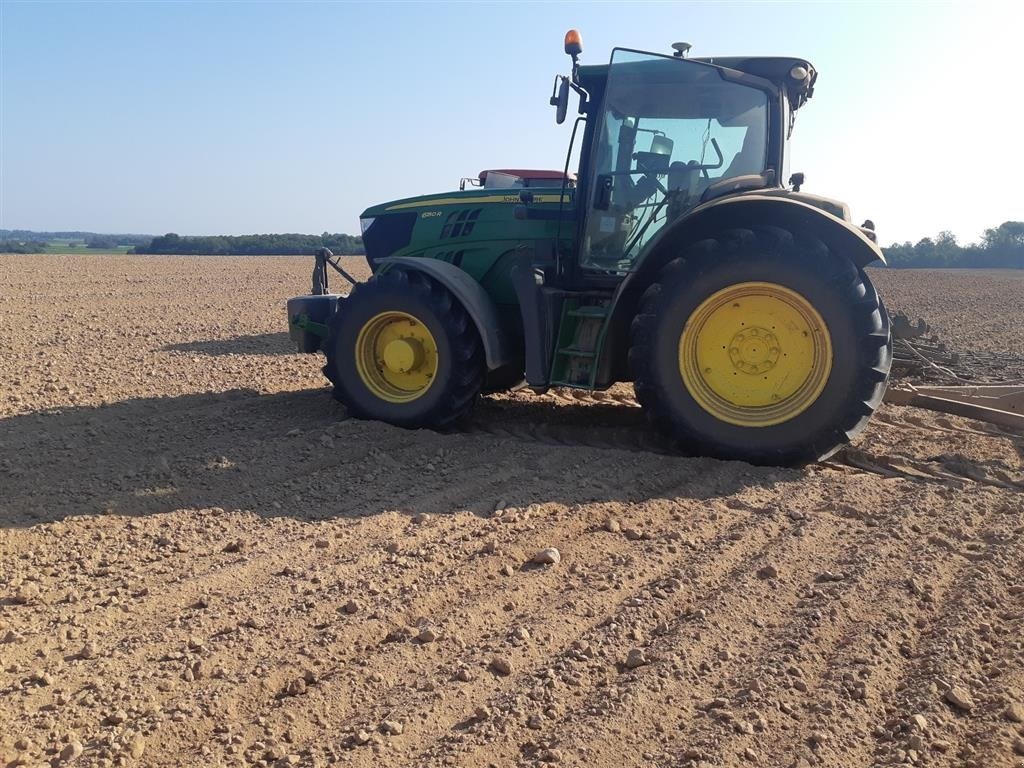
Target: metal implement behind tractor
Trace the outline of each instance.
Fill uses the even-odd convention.
[[[360,218],[372,277],[345,297],[328,294],[326,274],[339,264],[326,252],[318,256],[313,293],[287,303],[292,334],[303,351],[323,350],[336,397],[355,415],[409,427],[447,428],[469,412],[480,393],[525,383],[538,392],[553,386],[598,390],[629,380],[652,422],[685,450],[761,463],[794,464],[826,457],[862,429],[883,398],[892,356],[888,316],[862,268],[881,257],[870,222],[855,227],[845,204],[800,191],[802,173],[783,181],[795,114],[812,95],[817,72],[803,59],[757,57],[687,58],[684,43],[670,56],[616,48],[608,65],[579,66],[579,34],[571,30],[564,45],[573,62],[571,75],[557,77],[551,99],[560,124],[575,93],[579,112],[569,145],[581,141],[578,173],[544,172],[505,170],[481,174],[479,184],[453,192],[392,201],[368,208]]]

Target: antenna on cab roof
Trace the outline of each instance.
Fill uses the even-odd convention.
[[[692,46],[686,42],[674,42],[671,46],[674,51],[674,56],[678,58],[686,58]]]

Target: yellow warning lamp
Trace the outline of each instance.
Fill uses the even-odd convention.
[[[564,47],[565,53],[575,58],[582,53],[582,43],[581,36],[578,30],[574,29],[570,29],[566,34],[564,40]]]

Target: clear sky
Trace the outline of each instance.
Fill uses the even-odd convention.
[[[874,218],[883,242],[919,238],[949,228],[965,243],[1006,219],[1024,220],[1024,105],[1020,52],[1024,4],[862,3],[448,3],[72,3],[0,1],[0,228],[154,233],[358,232],[358,213],[375,202],[457,188],[458,179],[488,167],[562,167],[571,121],[557,127],[547,102],[554,73],[569,71],[561,37],[569,26],[582,30],[585,63],[606,62],[613,45],[668,52],[673,40],[691,41],[694,55],[771,54],[807,57],[820,71],[815,97],[798,115],[790,169],[807,173],[805,190],[847,200],[856,219]]]

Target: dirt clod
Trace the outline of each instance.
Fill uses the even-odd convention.
[[[965,711],[969,711],[973,709],[974,703],[968,691],[963,686],[953,686],[943,695],[946,701],[958,709]]]
[[[79,659],[89,660],[94,659],[99,655],[99,650],[97,645],[94,641],[89,641],[82,646],[77,655]]]
[[[145,751],[146,743],[142,737],[137,735],[129,741],[128,752],[131,757],[136,760],[142,757]]]
[[[561,560],[561,554],[557,548],[546,548],[536,553],[532,560],[536,564],[558,564]]]
[[[423,626],[420,630],[416,638],[422,643],[430,643],[436,641],[440,636],[439,632],[434,628],[430,626]]]
[[[122,709],[118,709],[107,714],[106,721],[113,725],[118,725],[123,723],[128,719],[128,715],[126,711]]]
[[[20,604],[28,604],[38,599],[40,595],[41,591],[38,585],[34,583],[26,583],[18,588],[14,596],[14,602]]]
[[[641,649],[631,649],[628,653],[624,663],[625,667],[629,669],[635,669],[648,663],[648,660],[644,653]]]
[[[778,577],[778,569],[772,565],[768,564],[759,568],[757,572],[758,579],[773,579]]]
[[[75,760],[83,754],[84,748],[82,743],[76,740],[72,740],[65,745],[61,750],[59,754],[60,759],[64,762],[70,762]]]

